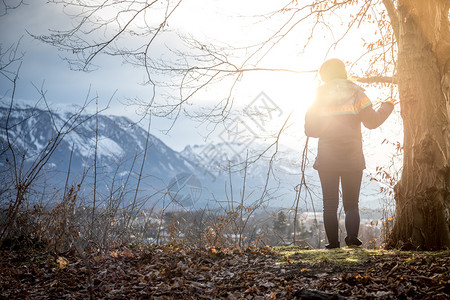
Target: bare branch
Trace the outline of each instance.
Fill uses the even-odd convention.
[[[394,84],[398,84],[397,76],[391,77],[375,76],[373,77],[355,77],[356,81],[362,83],[366,83],[370,84],[373,83],[381,83]]]
[[[399,19],[393,0],[383,0],[383,4],[384,4],[388,13],[389,17],[391,21],[391,25],[397,40],[398,40],[399,32]]]
[[[16,9],[23,4],[26,5],[24,2],[24,0],[18,0],[14,1],[8,0],[1,0],[0,5],[0,17],[8,14],[8,11],[11,10]]]

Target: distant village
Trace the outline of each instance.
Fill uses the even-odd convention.
[[[137,242],[152,243],[174,243],[193,244],[205,246],[223,247],[244,246],[266,246],[295,245],[311,249],[319,249],[324,247],[327,242],[323,224],[323,217],[322,212],[299,212],[297,216],[297,222],[294,221],[295,212],[283,209],[262,209],[252,210],[238,207],[234,211],[222,212],[217,210],[211,211],[202,210],[188,211],[179,210],[163,211],[144,211],[136,217],[132,224],[133,239]],[[380,247],[388,228],[392,225],[388,218],[383,218],[381,211],[375,210],[362,211],[361,217],[360,236],[365,248],[376,249]],[[340,218],[341,240],[342,245],[345,237],[344,214],[342,213]],[[119,226],[120,222],[115,222],[115,226]]]

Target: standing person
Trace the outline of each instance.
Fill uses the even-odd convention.
[[[396,102],[392,101],[384,102],[378,110],[374,110],[370,101],[362,88],[347,79],[347,74],[344,63],[338,59],[331,59],[324,62],[320,68],[319,73],[324,84],[317,88],[315,101],[307,112],[305,118],[305,132],[307,136],[319,138],[318,143],[318,153],[313,167],[318,171],[321,183],[323,195],[323,215],[325,229],[329,244],[325,245],[327,249],[339,248],[337,209],[339,202],[339,182],[341,181],[345,218],[346,236],[345,241],[348,246],[359,246],[363,244],[358,238],[360,220],[358,204],[362,175],[365,163],[362,146],[361,124],[370,129],[376,128],[382,124],[391,113]]]

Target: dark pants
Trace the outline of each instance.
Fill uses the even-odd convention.
[[[325,229],[329,244],[336,244],[339,242],[338,233],[338,225],[337,212],[339,201],[339,181],[341,180],[343,203],[345,214],[345,224],[347,236],[358,236],[359,227],[360,221],[359,210],[358,206],[360,189],[362,177],[362,171],[347,172],[325,171],[319,171],[319,175],[321,183],[323,195],[323,216]]]

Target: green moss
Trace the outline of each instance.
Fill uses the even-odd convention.
[[[395,251],[375,250],[370,250],[359,248],[350,248],[346,247],[332,250],[321,249],[315,250],[307,250],[296,247],[282,247],[273,249],[281,255],[281,259],[285,261],[287,257],[292,262],[299,262],[307,264],[327,263],[332,265],[341,266],[349,266],[362,265],[373,260],[375,257],[388,256],[394,256],[396,255]]]
[[[285,262],[289,261],[293,263],[299,262],[300,263],[309,265],[322,264],[327,264],[331,267],[335,266],[344,267],[360,266],[362,267],[370,265],[371,262],[391,259],[395,257],[399,257],[413,262],[419,257],[422,259],[436,257],[450,257],[450,251],[440,251],[436,252],[424,251],[421,252],[417,251],[381,250],[372,250],[360,248],[353,248],[345,247],[331,250],[321,249],[310,250],[295,246],[283,246],[272,249],[280,254],[280,262]]]

